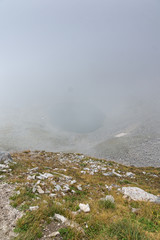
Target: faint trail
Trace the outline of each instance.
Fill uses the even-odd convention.
[[[16,209],[11,207],[9,203],[9,197],[13,194],[14,188],[14,187],[6,183],[0,183],[0,240],[8,240],[15,236],[16,235],[13,231],[13,229],[18,218],[21,217],[21,213],[17,210]]]

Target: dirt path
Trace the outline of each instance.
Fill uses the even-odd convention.
[[[0,240],[10,240],[15,234],[13,231],[13,229],[18,218],[21,217],[21,213],[17,210],[16,209],[11,207],[9,203],[9,197],[13,194],[14,188],[13,186],[9,185],[6,183],[0,183]]]

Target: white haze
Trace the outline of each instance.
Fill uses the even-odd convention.
[[[160,99],[159,93],[160,85],[160,2],[156,0],[70,0],[30,0],[26,1],[14,0],[0,0],[0,107],[1,111],[0,124],[0,149],[4,150],[43,149],[51,151],[78,151],[97,156],[108,157],[116,159],[117,155],[111,154],[109,149],[102,155],[98,146],[124,131],[139,133],[140,126],[146,129],[151,128],[150,132],[140,133],[145,138],[152,135],[152,139],[159,139]],[[160,164],[157,157],[156,164]],[[151,122],[151,127],[148,127],[149,122]]]

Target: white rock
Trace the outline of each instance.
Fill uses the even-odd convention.
[[[35,193],[37,189],[36,186],[33,186],[32,192]]]
[[[38,209],[40,207],[38,206],[33,206],[29,207],[30,212],[31,211],[34,211]]]
[[[125,176],[128,177],[134,177],[135,175],[135,174],[131,172],[127,172]]]
[[[90,168],[84,168],[85,171],[90,171]]]
[[[89,204],[84,204],[80,203],[79,206],[81,211],[86,212],[84,213],[90,212],[90,208]]]
[[[4,164],[0,164],[0,168],[5,169],[5,168],[9,168],[9,166]]]
[[[116,170],[114,168],[112,171],[113,174],[119,177],[122,177],[122,175],[114,171]]]
[[[8,163],[13,161],[10,154],[7,152],[0,152],[0,162],[3,162]]]
[[[47,237],[52,238],[50,237],[55,237],[61,234],[57,231],[58,232],[54,232],[48,235]]]
[[[148,193],[145,191],[137,187],[122,187],[122,189],[120,191],[126,196],[131,198],[132,200],[137,201],[147,201],[151,202],[158,203],[160,204],[160,197],[158,197],[155,195]]]
[[[39,179],[36,183],[36,185],[39,185],[41,181]]]
[[[67,222],[67,218],[66,218],[63,216],[59,214],[55,214],[54,217],[57,221],[59,221],[63,223]]]
[[[41,174],[38,176],[36,178],[41,180],[55,177],[52,175],[54,174],[47,173],[43,173],[45,174]]]
[[[111,191],[113,187],[111,186],[105,185],[106,189],[109,191]]]
[[[80,225],[75,222],[69,220],[63,216],[59,214],[55,214],[54,217],[56,220],[61,222],[68,226],[73,227],[71,228],[75,228],[79,231],[80,231],[84,233],[83,229],[79,226]]]
[[[31,176],[29,175],[27,178],[27,180],[34,180],[35,179],[35,175]]]
[[[115,202],[114,197],[111,195],[106,195],[105,200],[108,201],[112,202],[113,204]]]
[[[111,172],[106,172],[108,173],[101,173],[105,176],[111,176],[115,175]]]
[[[62,189],[60,185],[56,185],[55,188],[56,192],[57,191],[63,190]]]
[[[102,171],[106,171],[108,169],[106,167],[102,167],[101,169]]]
[[[63,191],[66,192],[70,191],[70,189],[68,185],[66,185],[63,187]]]
[[[78,184],[77,189],[80,191],[82,191],[82,187],[79,185]]]
[[[141,209],[138,208],[131,208],[132,213],[136,213]]]
[[[5,177],[5,175],[0,175],[0,179]]]
[[[40,194],[44,194],[44,192],[40,186],[38,184],[37,189],[38,193]]]
[[[69,183],[72,185],[76,183],[78,181],[74,180],[73,180]]]
[[[53,197],[55,197],[57,195],[52,193],[48,196]]]
[[[45,194],[50,194],[50,190],[46,189],[45,192]]]

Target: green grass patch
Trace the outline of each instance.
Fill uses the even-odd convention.
[[[110,201],[111,200],[100,200],[98,203],[100,208],[105,209],[115,209],[115,203]]]
[[[148,238],[147,237],[143,231],[141,229],[138,224],[134,223],[127,219],[124,219],[117,222],[118,223],[113,223],[110,227],[109,229],[110,237],[117,237],[117,240],[152,240]]]
[[[75,240],[82,239],[82,234],[75,231],[74,229],[70,228],[61,228],[59,231],[61,236],[63,239],[64,240]]]
[[[142,217],[143,218],[141,218],[138,220],[141,224],[144,230],[151,232],[156,232],[160,231],[160,220],[159,222],[152,220]]]

